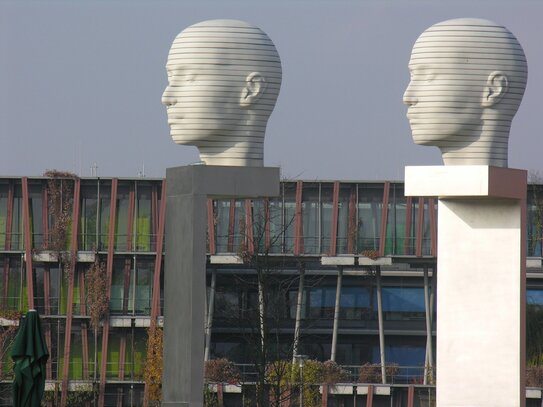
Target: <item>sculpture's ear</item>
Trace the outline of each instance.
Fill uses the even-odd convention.
[[[266,89],[267,85],[264,77],[258,72],[251,72],[247,77],[241,94],[240,101],[240,105],[243,107],[247,107],[256,102],[264,93]]]
[[[499,71],[494,71],[488,76],[486,85],[485,85],[483,94],[482,103],[482,107],[489,107],[494,105],[498,103],[508,91],[508,78],[503,72]]]

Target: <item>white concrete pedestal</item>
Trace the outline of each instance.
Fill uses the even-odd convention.
[[[432,167],[406,167],[405,196],[438,196],[437,329],[437,407],[521,407],[525,405],[525,222],[526,196],[526,171],[513,169],[483,166],[438,166]]]

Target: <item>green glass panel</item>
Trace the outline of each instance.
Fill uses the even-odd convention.
[[[151,235],[151,219],[146,216],[140,216],[137,220],[137,239],[136,246],[137,250],[142,251],[151,251],[150,247]]]
[[[83,379],[83,371],[82,350],[81,333],[79,330],[73,332],[72,339],[70,361],[70,366],[69,379],[76,379],[80,380]]]

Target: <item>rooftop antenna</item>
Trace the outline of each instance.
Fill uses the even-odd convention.
[[[142,165],[142,169],[139,171],[138,172],[138,177],[143,178],[145,178],[145,164],[143,161]]]
[[[95,161],[91,167],[90,166],[91,173],[91,177],[97,177],[98,171],[98,167],[96,162]]]

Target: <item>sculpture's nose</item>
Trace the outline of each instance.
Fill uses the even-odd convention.
[[[172,87],[168,85],[165,89],[162,96],[162,104],[163,104],[168,107],[173,105],[176,103],[176,99],[174,95],[174,93],[171,88]]]
[[[404,93],[403,97],[403,101],[405,105],[411,106],[416,104],[417,103],[417,99],[415,96],[410,82],[407,88]]]

